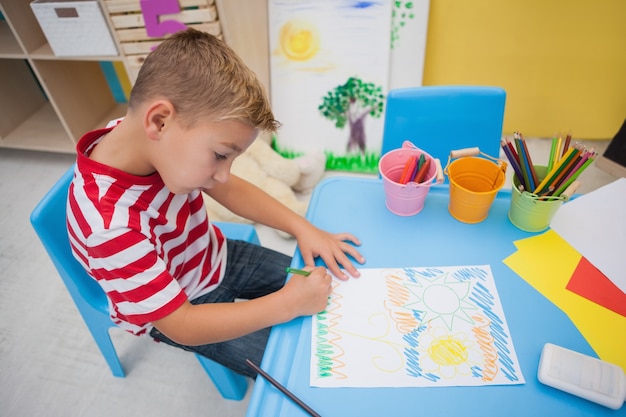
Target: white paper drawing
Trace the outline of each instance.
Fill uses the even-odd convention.
[[[312,323],[311,385],[319,387],[391,387],[458,386],[523,384],[524,380],[500,302],[490,266],[471,266],[383,269],[362,269],[360,278],[346,281],[334,280],[334,288],[325,311],[314,316]]]

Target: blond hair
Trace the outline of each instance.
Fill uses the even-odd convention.
[[[211,117],[215,120],[237,119],[263,131],[274,132],[281,125],[274,118],[265,90],[254,74],[230,47],[213,35],[188,28],[171,36],[150,53],[143,64],[130,95],[129,110],[135,110],[140,104],[149,100],[162,97],[170,101],[182,122],[188,127],[201,119]]]

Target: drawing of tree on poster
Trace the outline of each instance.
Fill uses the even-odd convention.
[[[335,281],[327,310],[314,316],[312,328],[311,385],[321,387],[394,387],[504,385],[525,383],[523,378],[489,265],[454,267],[381,269],[362,269],[359,280]]]
[[[270,0],[269,5],[269,35],[272,107],[276,118],[283,124],[276,135],[275,150],[287,157],[306,153],[323,151],[327,158],[326,169],[376,173],[382,143],[384,94],[388,90],[392,0],[363,1],[343,0]]]
[[[350,77],[346,83],[335,88],[324,96],[322,103],[318,108],[325,118],[335,122],[336,128],[343,129],[347,124],[349,128],[349,138],[346,148],[346,152],[357,151],[364,154],[366,150],[366,140],[365,119],[368,115],[375,118],[379,118],[383,112],[385,98],[382,92],[382,88],[372,83],[366,83],[357,77]]]

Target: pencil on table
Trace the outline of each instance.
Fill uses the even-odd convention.
[[[316,417],[322,417],[301,400],[282,385],[266,372],[260,368],[260,367],[250,360],[246,358],[246,364],[253,369],[260,375],[269,382],[276,388],[284,394],[295,403],[298,405],[311,416]]]

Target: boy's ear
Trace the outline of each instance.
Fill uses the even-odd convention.
[[[170,101],[164,100],[159,100],[152,103],[148,108],[145,114],[144,121],[144,129],[148,137],[154,140],[158,140],[166,125],[172,121],[174,112],[174,108]]]

